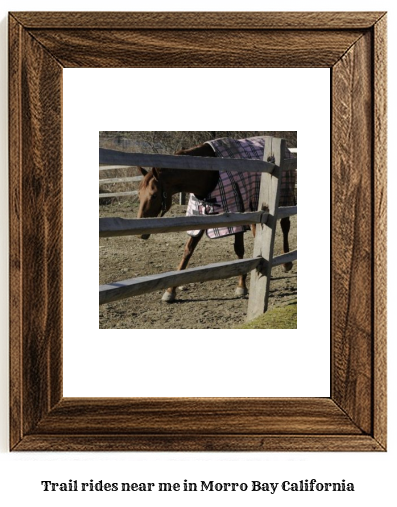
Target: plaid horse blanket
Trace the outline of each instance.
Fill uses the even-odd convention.
[[[217,187],[203,200],[197,199],[194,194],[190,194],[186,216],[216,214],[228,212],[237,212],[256,211],[258,207],[261,173],[249,172],[244,173],[221,171]],[[264,137],[254,137],[252,138],[238,140],[230,138],[222,138],[207,142],[213,149],[217,157],[255,159],[263,160],[265,143]],[[296,175],[295,171],[287,171],[282,174],[279,206],[292,206],[296,205],[295,193]],[[211,239],[232,235],[249,230],[250,226],[239,226],[208,229],[205,233]],[[197,236],[200,231],[187,231],[190,236]],[[288,150],[286,157],[293,157]]]

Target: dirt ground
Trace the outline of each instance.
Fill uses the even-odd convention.
[[[226,329],[235,328],[244,323],[247,311],[248,297],[239,298],[233,294],[237,283],[236,277],[212,282],[190,284],[178,290],[176,302],[170,304],[160,301],[164,291],[155,292],[100,306],[99,315],[100,329]],[[175,270],[181,258],[184,246],[188,237],[185,232],[152,235],[149,240],[145,241],[136,236],[116,238],[101,238],[99,242],[99,279],[100,285],[131,278]],[[234,236],[221,239],[209,240],[205,234],[191,259],[190,267],[194,267],[229,260],[235,260],[233,245]],[[291,271],[285,274],[280,267],[274,267],[270,289],[269,309],[276,306],[282,306],[297,298],[297,262]],[[100,217],[134,218],[136,213],[130,206],[115,204],[100,207]],[[297,234],[297,223],[295,215],[291,220],[290,245],[291,250],[296,248]],[[253,241],[252,234],[248,231],[245,235],[246,258],[252,255]],[[281,228],[278,223],[275,252],[275,256],[282,253],[282,239]],[[175,205],[166,216],[180,216],[185,214],[185,206]]]

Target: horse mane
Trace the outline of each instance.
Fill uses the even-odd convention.
[[[210,157],[216,156],[215,155],[211,147],[206,143],[189,148],[185,149],[183,148],[179,150],[174,154],[176,155],[186,155]]]

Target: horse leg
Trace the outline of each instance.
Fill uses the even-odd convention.
[[[289,216],[281,219],[281,226],[283,234],[283,252],[287,254],[290,250],[289,249],[289,245],[288,236],[290,229],[290,220]],[[293,266],[293,262],[288,262],[290,263],[285,263],[283,266],[284,272],[287,272],[291,270]]]
[[[245,251],[244,246],[244,234],[245,233],[241,232],[236,234],[235,235],[234,249],[236,254],[239,259],[243,259]],[[247,273],[239,276],[238,284],[235,293],[238,296],[245,296],[248,292],[246,284]]]
[[[186,243],[182,259],[177,269],[182,270],[186,269],[189,261],[196,247],[204,234],[204,230],[201,230],[198,235],[194,237],[190,237]],[[169,287],[161,299],[166,302],[171,303],[175,300],[176,296],[176,287]]]

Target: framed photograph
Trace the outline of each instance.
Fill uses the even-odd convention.
[[[247,329],[255,328],[254,317],[263,318],[265,306],[283,313],[278,322],[262,324],[266,330],[272,325],[276,329],[297,329],[297,226],[296,215],[297,197],[296,170],[297,131],[138,131],[108,131],[99,133],[100,157],[108,157],[108,162],[134,157],[134,165],[99,165],[99,268],[100,290],[99,329],[207,329],[246,329],[246,320],[252,322]],[[258,252],[263,247],[255,226],[248,225],[250,219],[259,223],[263,216],[258,204],[261,185],[269,189],[272,175],[246,171],[258,162],[266,164],[265,145],[273,149],[276,143],[283,144],[290,164],[283,177],[277,206],[286,215],[265,229],[271,233],[265,238],[269,259],[270,239],[274,237],[270,270],[273,274],[266,291],[267,277],[262,275],[254,282],[251,265],[267,254],[253,254],[255,238]],[[193,69],[194,80],[172,81],[175,94],[158,90],[161,100],[171,102],[180,123],[189,124],[189,118],[181,119],[179,96],[184,88],[191,98],[188,114],[193,121],[199,120],[194,105],[209,112],[196,97],[204,97],[211,92],[204,89],[199,70]],[[140,111],[135,105],[126,111],[128,104],[123,105],[128,94],[121,93],[122,99],[117,105],[112,98],[112,110],[117,109],[137,124]],[[239,104],[240,100],[233,97],[225,98],[226,90],[236,97],[244,79],[240,79],[235,89],[229,82],[220,87],[218,82],[216,95],[222,95],[222,102]],[[161,164],[175,164],[181,161],[185,164],[201,164],[206,169],[186,170],[159,170]],[[210,162],[223,164],[234,163],[234,171],[207,170]],[[161,228],[156,236],[129,228],[143,228],[143,223]],[[144,103],[142,114],[147,117],[147,103],[152,101],[152,95],[133,91]],[[156,105],[153,109],[169,123],[171,112],[164,112]],[[275,100],[277,110],[271,115],[267,104],[268,116],[276,116],[285,97],[283,92],[280,100]],[[193,228],[192,220],[199,224],[205,221],[206,229]],[[85,271],[89,261],[81,262],[78,257],[72,265],[82,264]],[[115,280],[121,262],[123,279]],[[181,276],[189,276],[191,281],[175,282]],[[330,115],[323,114],[327,132]],[[64,164],[64,172],[71,175],[75,172]],[[256,110],[255,115],[260,122],[265,115]],[[323,178],[329,183],[329,171],[323,170]],[[269,199],[275,201],[278,184]],[[146,169],[139,164],[150,165],[156,169]],[[78,140],[73,142],[75,152],[78,148]],[[71,244],[76,227],[72,225]],[[64,203],[68,202],[64,184]],[[214,79],[207,79],[212,89]],[[324,80],[328,80],[328,72],[324,72]],[[198,80],[199,85],[194,92],[193,87]],[[208,78],[212,69],[205,69]],[[272,300],[268,297],[271,284]],[[151,219],[143,222],[137,217]],[[93,102],[94,109],[98,101],[97,97]],[[72,176],[71,187],[76,187]],[[178,191],[182,184],[185,192]],[[122,290],[116,297],[113,292]],[[162,333],[162,340],[169,337]],[[169,285],[171,277],[175,285]]]
[[[386,14],[381,12],[351,13],[188,13],[126,13],[18,12],[9,14],[10,238],[10,450],[17,451],[383,451],[387,449],[386,427],[386,79]],[[330,68],[331,90],[331,372],[329,397],[204,397],[64,398],[63,394],[63,68],[184,68]]]

